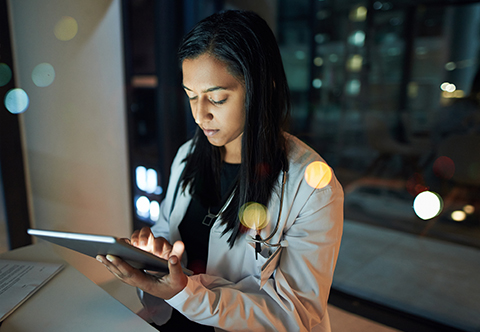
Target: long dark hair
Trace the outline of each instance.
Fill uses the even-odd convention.
[[[244,83],[246,92],[245,103],[245,125],[242,141],[241,163],[238,184],[232,201],[222,215],[222,221],[226,226],[223,234],[232,231],[228,239],[231,248],[240,233],[241,226],[238,215],[239,207],[248,202],[255,202],[267,205],[281,170],[287,168],[286,142],[282,130],[286,122],[290,107],[290,95],[279,49],[274,35],[266,22],[255,12],[230,10],[211,15],[197,24],[184,38],[179,51],[180,64],[186,59],[193,59],[204,54],[208,54],[226,63],[230,73]],[[184,191],[189,184],[192,196],[197,197],[206,206],[211,206],[219,203],[220,197],[212,195],[211,188],[218,188],[222,160],[219,148],[210,144],[201,130],[198,127],[193,140],[193,149],[187,157],[185,170],[181,180]]]

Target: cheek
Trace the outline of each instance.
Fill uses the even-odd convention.
[[[244,110],[237,108],[236,107],[235,111],[231,112],[229,117],[227,117],[227,121],[229,121],[232,129],[235,128],[236,131],[243,131],[243,129],[245,125],[245,114]]]
[[[245,121],[246,114],[245,111],[245,104],[242,98],[236,104],[234,109],[234,113],[235,113],[233,116],[237,121],[242,123],[242,127],[244,125]]]

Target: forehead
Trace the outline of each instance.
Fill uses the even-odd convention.
[[[214,87],[221,87],[233,89],[241,83],[228,71],[228,67],[226,63],[208,54],[204,54],[194,59],[185,59],[182,64],[183,80],[183,85],[190,90],[205,90]]]

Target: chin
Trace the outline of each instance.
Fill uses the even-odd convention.
[[[213,140],[211,140],[207,138],[207,139],[211,145],[218,147],[221,147],[225,145],[226,144],[221,144],[217,142],[219,141]]]

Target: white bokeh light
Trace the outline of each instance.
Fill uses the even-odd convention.
[[[443,201],[441,197],[436,193],[429,191],[424,191],[419,193],[414,200],[413,204],[413,208],[418,217],[424,220],[432,219],[438,215],[442,210],[443,206]]]
[[[349,36],[348,41],[350,44],[359,47],[363,47],[365,42],[365,32],[360,30],[358,30]]]
[[[447,85],[445,89],[445,91],[450,92],[454,92],[456,90],[456,86],[455,85],[450,83],[450,84]]]
[[[153,169],[152,170],[151,168],[146,171],[146,187],[145,191],[148,193],[154,193],[157,188],[158,180],[157,172]]]
[[[158,175],[157,171],[151,168],[149,169],[143,166],[138,166],[135,171],[136,175],[136,181],[137,187],[141,190],[151,194],[152,193],[159,194],[163,191],[161,187],[158,186]]]
[[[137,214],[141,217],[148,218],[150,215],[150,200],[145,196],[140,196],[136,201],[136,210]]]
[[[153,200],[155,201],[151,201],[150,206],[150,219],[154,222],[158,221],[159,220],[160,210],[160,205],[157,201]]]
[[[136,182],[137,186],[140,190],[145,191],[147,186],[146,168],[142,166],[138,166],[136,169]]]
[[[460,222],[465,220],[466,218],[466,213],[464,211],[460,210],[457,210],[451,213],[451,218],[455,221]]]

